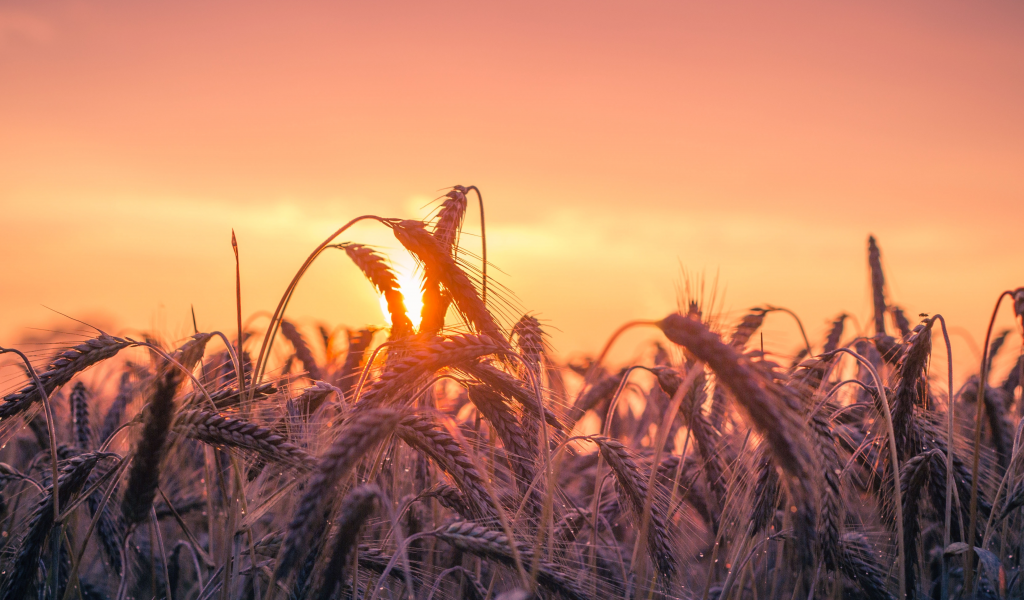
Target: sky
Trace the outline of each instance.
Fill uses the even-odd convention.
[[[0,230],[4,244],[0,273],[0,345],[16,344],[40,328],[66,330],[79,326],[60,313],[124,333],[158,331],[170,340],[192,332],[192,307],[200,329],[232,330],[235,314],[232,229],[239,240],[244,314],[273,309],[293,274],[314,246],[358,214],[422,219],[451,185],[477,185],[484,193],[489,260],[496,280],[513,292],[515,307],[541,317],[562,357],[594,353],[619,323],[661,317],[674,310],[685,277],[715,281],[723,320],[731,324],[753,305],[783,305],[801,315],[813,342],[820,342],[831,319],[844,310],[866,325],[871,311],[865,250],[869,233],[879,237],[891,297],[912,315],[942,313],[953,327],[954,354],[965,373],[975,361],[967,337],[979,344],[998,292],[1024,285],[1024,110],[1024,4],[1017,2],[407,2],[101,2],[5,0],[0,6]],[[341,252],[323,256],[305,278],[290,307],[290,319],[358,326],[383,323],[377,297]],[[379,245],[403,269],[412,263],[380,225],[360,224],[345,240]],[[799,343],[791,320],[772,316],[764,328],[766,351],[788,354]],[[657,335],[640,329],[619,342],[619,361],[639,355]],[[479,254],[479,211],[472,207],[463,239],[466,249]],[[998,326],[1014,324],[1005,309]]]

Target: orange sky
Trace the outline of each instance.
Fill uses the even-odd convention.
[[[938,312],[979,338],[997,292],[1024,284],[1024,5],[1014,2],[600,3],[247,3],[12,2],[0,4],[0,221],[5,249],[0,268],[0,345],[15,343],[31,326],[72,327],[42,306],[122,328],[158,328],[173,337],[190,331],[189,304],[195,305],[200,327],[230,329],[234,314],[231,228],[241,242],[244,312],[272,308],[299,263],[330,231],[357,214],[419,217],[440,189],[457,183],[481,186],[487,205],[490,257],[521,303],[553,325],[555,346],[566,355],[596,348],[617,324],[631,318],[663,316],[673,309],[681,269],[719,275],[731,317],[759,302],[788,306],[802,315],[814,340],[843,309],[865,321],[869,311],[865,250],[867,233],[879,236],[894,298],[911,312]],[[375,296],[341,254],[327,256],[311,271],[292,304],[292,316],[358,325],[382,321]],[[789,351],[795,342],[790,323],[779,316],[765,327],[767,349]],[[350,239],[397,246],[382,228],[366,225]],[[623,358],[637,351],[646,333],[624,340]],[[958,338],[954,354],[971,355]]]

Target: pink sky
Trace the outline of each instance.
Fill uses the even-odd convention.
[[[443,187],[475,183],[485,192],[491,259],[524,308],[552,325],[554,343],[565,355],[594,350],[621,321],[673,311],[681,267],[719,277],[731,319],[754,304],[774,303],[800,312],[814,340],[823,335],[827,321],[845,309],[865,322],[869,312],[865,250],[868,232],[880,237],[893,297],[913,314],[939,312],[980,339],[997,292],[1024,284],[1024,6],[1017,2],[697,3],[217,3],[33,2],[14,0],[0,6],[0,209],[5,255],[0,265],[0,346],[15,343],[32,326],[69,328],[46,307],[127,330],[158,328],[171,338],[189,332],[194,304],[201,328],[230,328],[234,317],[231,228],[241,241],[244,312],[272,309],[296,267],[329,232],[359,213],[418,218]],[[304,282],[291,308],[294,317],[357,325],[382,321],[375,295],[340,254],[325,257]],[[787,352],[796,344],[791,325],[780,316],[765,328],[767,348]],[[365,226],[350,239],[396,247],[380,227]],[[651,335],[639,333],[623,342],[623,359]],[[954,354],[971,356],[956,338]],[[478,231],[473,210],[466,233]]]

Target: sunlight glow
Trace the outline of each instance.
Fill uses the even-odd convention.
[[[407,315],[414,328],[418,329],[421,322],[423,273],[412,264],[399,264],[396,260],[393,266],[400,291],[403,297]],[[392,324],[385,297],[381,294],[379,301],[382,313],[389,327]]]

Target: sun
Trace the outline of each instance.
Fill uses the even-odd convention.
[[[414,328],[418,330],[421,320],[423,275],[421,270],[417,268],[415,264],[400,264],[396,262],[393,267],[399,289],[403,297],[406,313]],[[392,325],[385,297],[380,294],[379,302],[383,316],[389,327]]]

